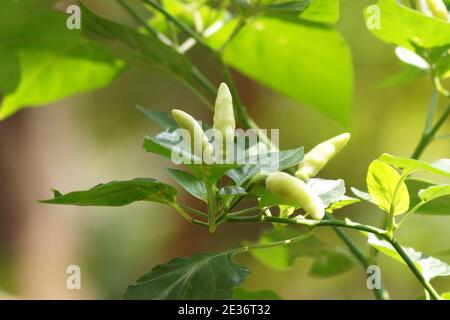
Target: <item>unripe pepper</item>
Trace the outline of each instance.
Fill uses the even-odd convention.
[[[295,174],[299,178],[305,181],[315,176],[331,159],[345,147],[348,142],[350,138],[350,133],[344,133],[319,144],[306,154],[304,158],[300,163],[298,169]]]
[[[280,199],[292,202],[303,208],[313,219],[319,220],[323,218],[325,213],[323,203],[319,197],[301,180],[286,173],[282,172],[277,172],[269,175],[266,181],[266,189],[271,193]]]
[[[213,152],[213,148],[199,123],[195,120],[192,116],[185,112],[177,109],[173,109],[172,114],[175,120],[180,127],[187,130],[191,136],[191,152],[198,157],[203,159],[203,155],[210,158]],[[196,150],[196,144],[200,144],[202,150]]]
[[[217,97],[215,103],[214,121],[213,128],[220,131],[222,133],[223,141],[226,142],[233,138],[236,127],[231,93],[228,87],[225,83],[221,83],[219,87]]]
[[[434,17],[448,21],[448,12],[446,6],[443,1],[444,0],[426,0],[426,1],[428,8],[431,12]]]

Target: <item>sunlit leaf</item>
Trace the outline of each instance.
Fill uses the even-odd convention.
[[[330,204],[328,208],[326,208],[326,212],[328,213],[332,213],[337,210],[352,204],[360,202],[362,200],[355,198],[349,197],[344,195],[337,201],[333,203]]]
[[[383,41],[410,49],[415,50],[417,46],[425,48],[429,48],[442,46],[450,44],[450,24],[442,20],[427,16],[419,11],[398,4],[396,0],[381,0],[376,4],[380,11],[380,28],[368,26],[372,33]],[[365,9],[365,14],[366,20],[370,21],[372,12]]]
[[[446,195],[435,199],[427,203],[419,208],[416,212],[416,214],[444,215],[450,215],[450,195]],[[411,207],[415,207],[421,200],[418,195],[421,190],[436,186],[436,184],[427,181],[421,180],[409,179],[404,182],[407,184],[410,195]]]
[[[450,177],[450,159],[440,159],[430,163],[418,160],[406,158],[396,157],[386,153],[380,156],[379,160],[392,165],[396,167],[401,169],[416,170],[422,170],[439,175]]]
[[[400,176],[396,170],[387,164],[379,160],[375,160],[370,164],[367,175],[367,185],[370,196],[379,208],[388,213],[396,215],[406,212],[409,208],[409,193],[406,184],[402,181],[397,189],[400,178]]]
[[[344,125],[348,125],[353,83],[353,72],[350,51],[341,35],[333,29],[325,26],[319,27],[286,19],[282,20],[268,17],[258,17],[251,20],[226,48],[224,56],[227,63],[249,77],[292,98],[303,105],[313,108]],[[232,21],[210,40],[215,47],[221,47],[236,22]]]
[[[69,30],[66,26],[66,16],[61,13],[49,9],[44,11],[41,7],[38,14],[27,13],[30,17],[19,24],[15,24],[8,27],[8,32],[0,32],[0,52],[7,51],[8,55],[0,54],[0,59],[9,59],[0,63],[2,67],[2,76],[0,76],[0,91],[4,92],[4,97],[0,104],[0,120],[5,118],[25,107],[35,107],[47,104],[74,94],[103,87],[111,82],[123,67],[123,63],[113,57],[100,46],[81,37],[79,30]],[[18,6],[28,1],[17,1]]]
[[[339,6],[339,0],[313,0],[309,6],[300,16],[303,19],[310,21],[328,24],[333,24],[337,22],[339,18],[340,13]]]

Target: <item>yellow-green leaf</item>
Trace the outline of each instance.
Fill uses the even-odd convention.
[[[378,160],[375,160],[370,164],[367,176],[367,185],[370,196],[380,209],[388,213],[396,215],[401,214],[408,210],[409,206],[409,196],[406,184],[402,181],[397,188],[400,178],[399,173],[393,168],[387,164]]]

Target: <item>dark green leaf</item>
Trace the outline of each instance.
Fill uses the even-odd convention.
[[[350,257],[347,251],[342,248],[332,246],[313,237],[309,237],[301,241],[286,245],[251,251],[252,255],[263,264],[275,270],[286,270],[292,267],[298,258],[310,258],[314,259],[314,264],[310,271],[312,276],[321,277],[332,276],[347,271],[353,266],[353,262]],[[263,244],[290,239],[299,236],[301,231],[288,227],[282,228],[274,228],[263,232],[258,242]]]
[[[239,196],[246,195],[246,193],[245,189],[237,186],[226,186],[222,188],[221,188],[218,193],[221,198],[226,199],[232,198],[236,196]]]
[[[63,195],[59,192],[54,192],[55,198],[39,201],[43,203],[54,204],[66,204],[82,206],[123,206],[138,201],[147,201],[165,203],[170,204],[175,202],[176,191],[173,187],[150,178],[138,178],[128,181],[115,181],[104,184],[100,184],[88,190],[71,192]]]
[[[275,167],[270,169],[270,165],[262,161],[257,164],[253,164],[243,165],[242,167],[228,171],[227,174],[235,183],[238,187],[242,185],[252,177],[258,173],[263,170],[268,171],[275,168],[279,171],[281,171],[296,165],[303,160],[304,154],[303,147],[295,149],[277,152],[262,154],[262,159],[269,159],[272,157],[277,157],[278,159],[277,163],[271,164]]]
[[[83,35],[104,45],[111,53],[133,65],[163,72],[168,73],[187,82],[192,85],[196,85],[196,79],[193,73],[195,68],[187,58],[171,47],[166,45],[153,35],[143,35],[125,26],[98,16],[86,9],[83,9],[83,20],[82,31]]]
[[[147,109],[141,106],[137,106],[137,109],[150,119],[162,129],[164,130],[171,129],[179,127],[178,126],[173,117],[170,113],[167,112],[155,111]]]
[[[201,200],[206,201],[207,196],[205,186],[203,182],[184,171],[175,169],[167,169],[170,176],[181,186],[188,192],[195,197]]]
[[[250,271],[246,268],[237,265],[232,261],[234,253],[226,252],[225,253],[207,254],[194,254],[185,258],[177,258],[172,260],[165,264],[159,265],[152,269],[152,271],[138,279],[136,283],[129,286],[124,295],[124,299],[155,300],[171,299],[178,300],[191,300],[230,299],[235,288],[243,282],[248,275]]]
[[[281,300],[281,299],[278,294],[273,291],[269,290],[253,291],[248,291],[242,288],[243,287],[239,287],[234,290],[232,297],[233,300]]]

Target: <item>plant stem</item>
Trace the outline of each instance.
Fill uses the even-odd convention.
[[[186,210],[188,210],[197,215],[203,218],[208,218],[208,215],[203,212],[198,210],[185,205],[179,204],[178,204],[180,207]]]
[[[400,177],[395,187],[392,197],[392,199],[388,215],[387,228],[386,226],[387,236],[392,239],[394,235],[394,232],[397,227],[396,223],[395,222],[395,207],[399,191],[403,182],[411,172],[411,170],[404,170],[404,171]]]
[[[348,235],[348,234],[338,227],[333,226],[332,228],[338,236],[347,246],[356,259],[357,259],[363,268],[365,273],[367,269],[371,264],[376,263],[376,259],[373,261],[369,261],[365,254],[353,241]],[[377,300],[385,300],[389,299],[389,293],[385,289],[383,284],[381,284],[381,288],[374,288],[373,291],[374,295]],[[331,220],[330,216],[328,213],[326,216],[328,220]]]
[[[208,223],[199,220],[192,217],[184,211],[182,207],[175,203],[169,205],[173,207],[173,208],[189,222],[196,224],[202,225],[203,226],[208,227]]]
[[[450,104],[446,109],[439,119],[438,119],[434,125],[432,124],[434,116],[436,111],[438,100],[438,92],[433,88],[432,96],[430,102],[425,126],[423,131],[422,136],[419,142],[411,156],[412,159],[419,159],[421,155],[425,149],[433,140],[435,135],[440,128],[443,124],[450,113]]]
[[[143,1],[152,7],[163,15],[181,30],[194,39],[201,45],[216,56],[217,56],[217,51],[210,47],[203,39],[198,33],[193,30],[183,22],[178,19],[168,12],[161,4],[154,0],[145,0]]]
[[[373,233],[379,236],[384,238],[386,234],[384,230],[374,227],[362,224],[352,222],[348,222],[339,220],[306,220],[285,218],[264,216],[258,215],[259,216],[243,217],[226,217],[226,221],[231,222],[270,222],[299,225],[305,226],[311,228],[330,226],[340,227],[358,230]]]
[[[256,216],[252,217],[227,217],[226,220],[230,222],[273,222],[289,224],[302,225],[310,228],[311,230],[317,227],[324,227],[328,226],[335,227],[340,227],[358,230],[372,233],[388,241],[402,258],[413,273],[423,286],[430,294],[435,299],[440,299],[440,297],[432,286],[424,277],[410,257],[398,243],[396,239],[389,238],[385,230],[383,230],[370,226],[353,222],[336,220],[297,220],[285,218],[262,216]]]
[[[388,240],[397,252],[402,258],[423,286],[429,293],[433,299],[438,300],[442,299],[441,298],[439,294],[438,294],[429,282],[422,274],[413,261],[405,251],[401,245],[400,246],[396,240],[397,239],[385,239]]]
[[[287,245],[301,241],[311,236],[313,232],[312,230],[307,231],[309,232],[304,233],[299,236],[292,238],[278,241],[269,243],[259,244],[255,244],[242,247],[237,250],[239,252],[245,252],[249,250],[262,249],[283,245]]]
[[[132,17],[144,28],[151,34],[156,37],[158,37],[158,35],[157,31],[150,26],[140,15],[128,2],[127,0],[117,0],[117,1],[130,15]]]

